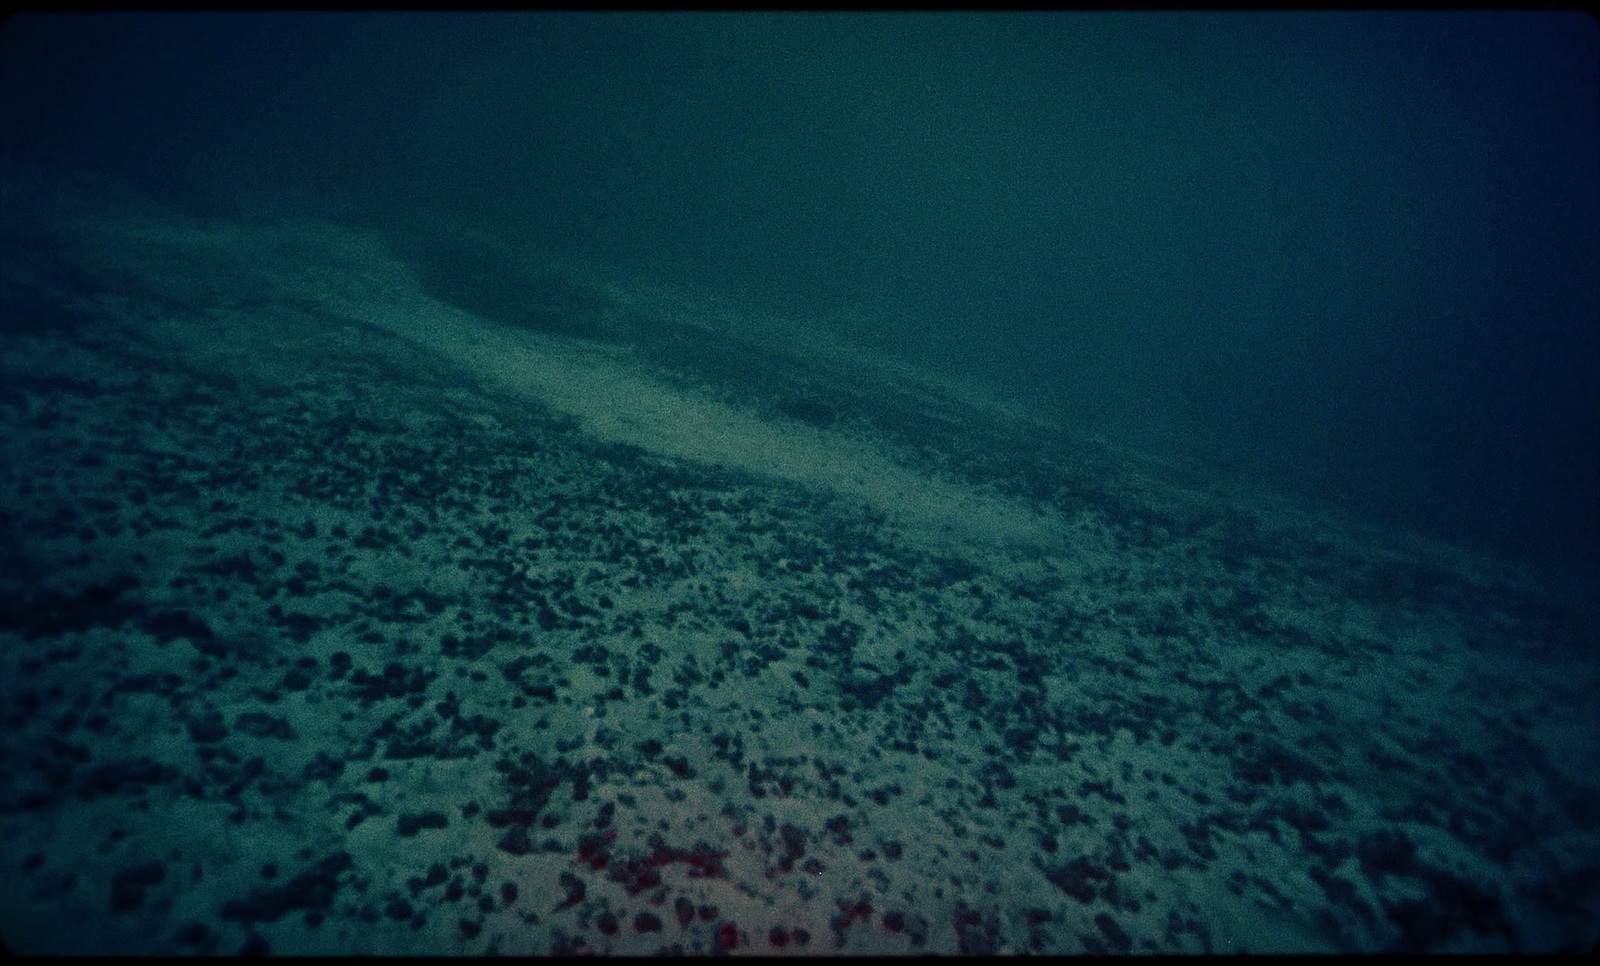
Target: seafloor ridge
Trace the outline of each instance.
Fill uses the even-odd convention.
[[[567,270],[539,275],[493,247],[391,240],[310,222],[273,224],[80,209],[14,220],[6,240],[0,398],[0,934],[14,951],[171,953],[1138,952],[1589,949],[1600,913],[1600,765],[1593,601],[1480,557],[1205,486],[856,359],[845,366],[753,338],[684,300]]]

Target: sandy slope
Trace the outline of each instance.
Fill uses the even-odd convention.
[[[7,261],[7,306],[30,325],[5,339],[3,721],[0,767],[0,931],[14,949],[60,951],[481,952],[1475,950],[1588,948],[1600,906],[1600,806],[1592,611],[1489,562],[1275,505],[1244,505],[1166,483],[1147,465],[1026,445],[1028,425],[900,375],[845,384],[835,359],[788,358],[639,287],[606,283],[645,338],[578,340],[487,319],[432,298],[375,238],[316,223],[193,222],[160,212],[117,218],[90,209],[32,258]],[[669,367],[652,345],[716,336],[753,368]],[[837,390],[812,422],[762,407],[800,382]]]

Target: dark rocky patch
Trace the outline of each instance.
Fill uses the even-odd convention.
[[[1108,883],[1112,880],[1111,873],[1103,867],[1083,857],[1079,857],[1058,866],[1048,866],[1043,869],[1047,881],[1078,902],[1088,904],[1094,900],[1096,893],[1094,883]]]
[[[1402,931],[1392,950],[1398,952],[1426,952],[1438,949],[1440,945],[1466,929],[1480,936],[1501,935],[1508,937],[1516,948],[1516,931],[1506,919],[1500,895],[1445,872],[1431,869],[1424,873],[1429,895],[1420,899],[1408,899],[1385,905],[1385,916]]]
[[[1416,848],[1405,833],[1396,829],[1382,829],[1362,836],[1357,848],[1357,852],[1363,872],[1376,882],[1381,882],[1386,875],[1409,875],[1415,867]]]
[[[1112,949],[1118,953],[1129,953],[1132,948],[1132,939],[1108,913],[1098,913],[1094,918],[1095,925]]]
[[[444,813],[433,810],[429,810],[419,813],[403,813],[397,817],[397,834],[403,837],[413,837],[424,829],[441,829],[448,826],[448,818]]]
[[[343,760],[329,755],[324,751],[318,750],[313,760],[305,765],[302,770],[302,778],[306,781],[322,781],[330,785],[343,774],[347,763]]]
[[[151,786],[170,783],[179,777],[178,772],[171,766],[142,757],[132,761],[109,763],[90,770],[79,784],[78,795],[84,798],[108,794],[142,794]]]
[[[360,669],[350,672],[349,679],[354,688],[353,693],[362,700],[369,703],[381,700],[398,698],[423,694],[430,682],[439,676],[435,673],[418,667],[408,667],[398,662],[389,662],[381,674],[372,674]]]
[[[340,850],[330,854],[280,886],[256,888],[246,899],[230,900],[223,905],[220,913],[223,918],[250,924],[258,922],[275,922],[288,912],[299,910],[326,914],[339,893],[339,875],[351,867],[352,861],[348,853]]]
[[[32,598],[12,597],[0,598],[0,628],[19,633],[28,640],[58,636],[99,626],[114,627],[144,614],[144,609],[135,603],[122,600],[125,594],[139,586],[138,580],[130,575],[120,575],[112,580],[89,587],[77,594],[41,593]]]
[[[166,870],[160,862],[152,861],[117,871],[113,876],[110,906],[113,912],[121,913],[130,912],[140,907],[144,902],[146,888],[163,883],[166,877]]]
[[[1325,776],[1322,770],[1308,760],[1293,753],[1278,743],[1270,741],[1251,742],[1233,758],[1232,765],[1235,778],[1253,785],[1271,785],[1275,779],[1283,785],[1291,785],[1298,781],[1317,782]]]
[[[244,734],[259,738],[272,738],[290,741],[296,737],[287,719],[260,712],[246,712],[237,716],[234,721],[234,729]]]

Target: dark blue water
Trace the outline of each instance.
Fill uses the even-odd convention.
[[[768,308],[849,316],[849,335],[993,386],[1070,425],[1164,457],[1336,501],[1379,520],[1550,562],[1600,559],[1600,235],[1597,26],[1579,14],[1089,14],[997,16],[117,16],[12,18],[3,25],[5,162],[93,168],[207,211],[266,197],[390,225],[433,209],[482,225],[512,245],[589,257]]]

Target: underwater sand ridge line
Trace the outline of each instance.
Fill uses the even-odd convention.
[[[357,309],[365,321],[386,326],[507,387],[533,395],[554,408],[581,418],[585,430],[604,440],[637,446],[657,455],[689,459],[824,488],[862,500],[885,511],[909,529],[927,537],[1050,546],[1060,541],[1049,521],[1031,508],[911,471],[889,460],[869,441],[798,424],[780,426],[751,413],[648,377],[615,351],[603,351],[543,334],[508,330],[423,297],[401,303]]]
[[[821,829],[838,841],[854,835],[855,843],[844,842],[836,851],[809,842],[809,856],[820,864],[838,866],[839,877],[822,876],[827,885],[803,917],[817,940],[810,948],[824,949],[833,899],[850,902],[835,919],[841,939],[856,920],[864,871],[888,868],[891,876],[875,891],[865,914],[880,938],[890,934],[877,928],[880,915],[900,911],[903,897],[919,884],[943,884],[955,902],[934,902],[925,887],[912,909],[956,908],[954,924],[947,918],[929,948],[970,950],[997,942],[984,934],[990,904],[1000,903],[1003,932],[1016,945],[1039,925],[1022,917],[1028,903],[1053,918],[1051,948],[1075,949],[1074,931],[1119,948],[1134,933],[1140,950],[1163,936],[1160,915],[1165,912],[1200,915],[1186,895],[1203,895],[1218,948],[1266,948],[1273,937],[1295,930],[1293,945],[1305,949],[1338,946],[1305,919],[1321,910],[1334,909],[1354,929],[1374,912],[1383,915],[1382,901],[1394,900],[1394,891],[1373,897],[1353,860],[1335,869],[1342,846],[1338,837],[1351,838],[1364,830],[1328,805],[1334,829],[1319,840],[1318,820],[1308,809],[1318,805],[1323,792],[1349,788],[1350,780],[1328,755],[1334,752],[1326,743],[1296,749],[1306,733],[1282,715],[1316,713],[1313,702],[1327,687],[1316,664],[1308,664],[1302,680],[1268,681],[1283,657],[1283,643],[1294,644],[1300,650],[1325,645],[1372,674],[1371,663],[1385,658],[1374,651],[1369,662],[1366,642],[1322,634],[1314,626],[1300,635],[1281,627],[1272,602],[1285,599],[1286,580],[1300,573],[1298,560],[1275,561],[1252,571],[1251,546],[1260,536],[1246,534],[1240,539],[1240,564],[1217,576],[1220,594],[1230,585],[1258,588],[1254,599],[1202,602],[1196,614],[1185,614],[1180,606],[1168,615],[1152,599],[1151,588],[1167,580],[1164,568],[1174,551],[1161,549],[1160,527],[1151,524],[1141,545],[1118,547],[1114,541],[1127,527],[1107,532],[1097,582],[1079,599],[1082,608],[1061,627],[1077,637],[1058,639],[1048,629],[1052,606],[1023,600],[979,568],[953,571],[936,582],[923,572],[904,577],[915,588],[937,583],[928,601],[916,603],[915,592],[880,580],[885,600],[910,609],[907,634],[953,656],[934,668],[919,667],[922,654],[897,664],[889,624],[852,631],[837,616],[853,618],[856,625],[881,609],[853,605],[835,612],[827,601],[850,593],[850,579],[869,583],[864,561],[885,548],[868,538],[853,543],[848,532],[802,543],[784,539],[800,522],[773,513],[762,515],[759,528],[778,532],[770,534],[772,553],[765,543],[742,552],[749,564],[768,573],[775,597],[754,628],[770,624],[784,631],[746,642],[717,628],[722,619],[697,589],[694,575],[661,583],[671,590],[657,604],[646,608],[652,622],[657,615],[671,618],[674,599],[699,603],[680,616],[681,635],[689,644],[667,640],[670,655],[690,646],[701,654],[696,675],[706,671],[726,679],[713,689],[708,682],[686,683],[672,695],[676,714],[693,715],[693,727],[651,754],[629,748],[648,701],[602,701],[603,689],[632,676],[626,673],[623,651],[634,653],[623,625],[574,613],[571,621],[552,613],[552,623],[562,625],[541,640],[541,647],[566,663],[571,652],[570,684],[561,685],[546,665],[522,667],[516,682],[491,665],[478,668],[496,682],[495,696],[511,690],[524,695],[536,710],[516,715],[495,708],[488,688],[447,680],[432,682],[411,674],[397,678],[394,689],[382,671],[384,661],[450,667],[435,654],[403,650],[387,657],[385,650],[424,637],[423,629],[432,625],[411,625],[413,630],[385,621],[367,631],[354,603],[343,624],[325,625],[328,636],[308,636],[301,644],[316,649],[328,645],[337,635],[377,635],[370,647],[348,645],[363,673],[357,690],[368,707],[352,724],[355,735],[369,734],[374,745],[353,757],[364,761],[389,749],[435,739],[409,732],[428,712],[422,703],[413,717],[400,719],[400,731],[381,739],[374,728],[402,699],[443,699],[442,690],[453,687],[462,700],[454,713],[433,724],[439,748],[453,753],[454,737],[441,734],[482,711],[506,719],[508,726],[494,735],[500,750],[536,782],[556,781],[559,790],[547,804],[562,822],[557,845],[566,851],[510,858],[512,851],[536,845],[544,832],[529,828],[520,839],[487,832],[482,821],[451,813],[448,829],[411,827],[415,835],[393,834],[402,816],[417,814],[424,804],[361,790],[363,765],[327,783],[341,795],[364,794],[382,810],[368,815],[367,805],[344,801],[344,810],[365,817],[356,838],[382,839],[385,845],[371,856],[357,854],[350,879],[371,883],[372,894],[360,902],[373,910],[393,909],[393,931],[403,943],[404,888],[396,888],[396,899],[383,898],[399,879],[395,864],[415,861],[419,878],[426,864],[450,862],[443,879],[428,888],[443,890],[457,859],[473,852],[495,866],[494,878],[484,883],[492,908],[479,913],[441,903],[433,892],[413,901],[435,911],[422,932],[413,932],[414,942],[425,942],[434,948],[461,948],[449,944],[457,938],[455,907],[477,922],[472,928],[506,937],[508,947],[519,942],[559,946],[570,921],[544,911],[564,900],[535,889],[541,871],[560,868],[586,881],[589,895],[572,910],[586,931],[596,908],[624,912],[617,950],[654,946],[646,915],[665,920],[666,934],[674,936],[671,907],[646,908],[653,875],[681,893],[702,898],[725,881],[714,877],[689,877],[683,854],[691,851],[702,830],[708,839],[722,832],[717,819],[705,822],[676,810],[671,796],[631,791],[638,804],[616,808],[614,841],[588,839],[591,806],[579,805],[575,787],[587,780],[592,799],[603,778],[580,779],[569,762],[542,770],[526,762],[529,754],[548,763],[552,755],[546,741],[526,730],[530,719],[547,712],[553,720],[547,737],[561,734],[569,744],[556,744],[556,756],[599,755],[597,744],[614,764],[611,778],[618,779],[624,766],[663,784],[664,790],[694,792],[681,808],[701,808],[713,814],[721,793],[699,796],[698,778],[672,781],[696,769],[699,775],[731,780],[727,802],[748,801],[763,787],[765,800],[743,810],[739,838],[747,834],[760,845],[759,811],[773,812],[808,829]],[[446,514],[437,529],[455,535],[495,526],[470,553],[486,562],[478,576],[483,590],[473,592],[483,627],[502,621],[508,626],[535,593],[563,607],[546,582],[565,568],[575,575],[588,567],[588,553],[578,558],[562,544],[525,555],[500,529],[509,529],[503,513],[494,509],[501,497],[462,491],[459,513]],[[1425,810],[1396,814],[1394,819],[1438,830],[1418,843],[1419,864],[1443,867],[1457,841],[1493,830],[1496,815],[1467,815],[1472,823],[1460,834],[1446,831],[1451,784],[1471,787],[1523,757],[1514,745],[1475,763],[1461,758],[1462,747],[1478,741],[1473,734],[1423,733],[1410,736],[1409,746],[1395,745],[1388,751],[1396,760],[1449,763],[1459,773],[1435,780],[1426,771],[1406,772],[1385,782],[1396,808],[1419,802]],[[407,483],[404,493],[387,493],[367,480],[361,493],[385,519],[374,518],[376,545],[359,550],[349,569],[366,576],[361,579],[327,568],[318,592],[330,595],[333,580],[354,580],[366,594],[368,577],[374,585],[358,607],[370,616],[390,597],[376,590],[391,583],[384,560],[409,570],[397,555],[420,567],[422,558],[443,560],[448,548],[425,546],[399,538],[431,499]],[[847,727],[830,731],[840,749],[816,757],[839,758],[864,778],[842,776],[843,793],[857,796],[863,807],[836,810],[813,790],[801,768],[772,760],[793,750],[793,741],[756,738],[753,710],[764,710],[768,720],[787,717],[798,727],[799,715],[772,700],[785,694],[801,693],[813,709],[826,709],[820,724],[843,718]],[[644,500],[643,477],[616,475],[636,458],[618,452],[615,464],[587,457],[598,450],[577,444],[570,435],[553,441],[552,450],[562,451],[553,471],[594,479],[573,488],[569,522],[594,519],[593,491],[622,485],[634,501]],[[711,501],[704,472],[686,483],[675,479],[663,485],[671,499],[654,500],[637,520],[641,536],[629,538],[656,559],[662,544],[686,545],[677,538]],[[372,447],[362,447],[359,469],[393,469],[420,457],[408,446],[417,434],[398,421],[382,432],[367,434]],[[925,807],[871,809],[868,785],[893,777],[897,768],[916,768],[922,783],[901,779],[909,787],[934,796]],[[857,849],[884,848],[878,838],[914,827],[938,831],[937,846],[952,853],[933,859],[934,843],[911,842],[896,866],[866,864],[852,855]],[[714,752],[698,747],[706,724],[747,738],[749,754],[729,757],[756,770],[722,769]],[[522,877],[521,910],[536,902],[544,921],[537,930],[502,910],[512,902],[493,891],[510,870]],[[244,881],[227,890],[241,898],[230,908],[247,919],[272,912],[279,885],[262,885],[262,899]],[[291,919],[261,927],[271,938],[275,952],[295,950],[297,941],[317,940]],[[766,865],[755,856],[731,851],[726,870],[758,891]],[[345,683],[331,673],[313,669],[310,693],[324,700],[349,702]],[[497,783],[485,783],[471,796],[501,814],[521,806],[516,794],[504,792]],[[1043,791],[1053,784],[1066,787],[1065,801],[1089,818],[1089,822],[1068,822],[1051,813]],[[447,490],[481,482],[471,470],[477,458],[447,464],[439,482]],[[1297,908],[1287,923],[1251,911],[1251,904],[1288,895]],[[1493,907],[1436,871],[1414,876],[1416,890],[1436,881],[1493,914]],[[511,535],[532,534],[546,491],[521,491],[504,499],[531,505],[527,528]],[[1166,792],[1151,776],[1134,777],[1139,764],[1172,768],[1180,786]],[[765,919],[753,899],[735,918],[765,927],[767,921],[786,921],[789,927],[801,919],[801,912]],[[745,515],[741,510],[725,514],[701,539],[725,541]],[[303,441],[285,455],[286,464],[320,454],[325,437],[294,437]],[[307,862],[286,865],[280,881],[317,868],[329,853],[320,841]],[[603,377],[611,369],[584,346],[574,346],[575,364]],[[1178,850],[1174,865],[1159,870],[1149,860],[1165,863],[1171,856],[1146,854],[1135,838],[1147,834],[1160,848]],[[1431,942],[1444,926],[1416,919],[1405,927],[1406,937]],[[412,765],[391,761],[392,783],[384,787],[411,791]],[[243,662],[229,661],[252,686],[270,690],[273,680]],[[1261,882],[1223,880],[1242,852],[1256,851],[1243,866]],[[1394,932],[1385,918],[1383,930],[1346,936],[1359,946],[1388,941]],[[1140,804],[1141,792],[1161,792],[1169,816],[1151,820],[1155,811]],[[736,593],[750,588],[740,581],[722,581],[702,568],[698,582]],[[482,453],[516,445],[511,431],[479,439]],[[1193,564],[1197,575],[1216,570],[1216,547],[1204,542],[1195,544],[1208,552]],[[773,567],[772,554],[803,561],[810,576],[795,579],[787,567]],[[269,435],[281,437],[297,431],[287,422],[264,418],[258,425]],[[273,717],[292,718],[281,711],[247,719],[247,728],[270,732]],[[1329,576],[1303,587],[1305,594],[1333,594],[1338,586]],[[646,836],[654,821],[675,823],[654,849]],[[701,438],[723,425],[714,411],[691,430]],[[981,839],[997,834],[997,826],[1026,830],[993,847]],[[1346,800],[1358,816],[1368,815],[1373,805],[1349,789]],[[663,662],[653,677],[658,693],[667,691],[671,661]],[[282,545],[310,550],[325,540],[329,527],[322,526],[314,544],[309,537]],[[117,702],[136,700],[156,711],[165,705],[153,694],[133,699],[120,691]],[[1169,918],[1165,948],[1196,948],[1174,932]],[[245,801],[268,803],[260,781],[245,789]],[[267,733],[239,739],[240,746],[272,747]],[[909,630],[909,625],[947,615],[934,632]],[[941,765],[930,767],[917,755],[916,746],[941,754]],[[1129,902],[1147,884],[1152,893],[1140,914]],[[1033,844],[1033,833],[1056,836],[1046,855]],[[1493,882],[1494,866],[1469,874],[1472,882]],[[215,489],[238,491],[245,479],[219,479]],[[308,752],[318,739],[293,717]],[[366,412],[390,406],[390,400],[363,397]],[[550,693],[574,700],[573,706],[539,703]],[[272,579],[282,582],[295,561],[278,563]],[[866,521],[879,540],[893,540],[897,534]],[[279,535],[269,520],[254,525],[262,537]],[[1005,899],[979,899],[981,889],[992,884]],[[958,703],[980,727],[969,737]],[[635,568],[632,563],[603,579],[600,589]],[[1187,798],[1191,785],[1211,796],[1209,803]],[[1133,701],[1144,692],[1169,698],[1167,703]],[[1248,793],[1249,802],[1220,801],[1223,793]],[[729,548],[722,565],[738,565],[741,554]],[[1255,750],[1236,743],[1236,735],[1250,732]],[[594,716],[581,719],[585,697],[593,698]],[[808,674],[811,688],[800,688],[791,671]],[[271,762],[269,773],[288,770],[292,778],[293,765]],[[1317,792],[1297,808],[1289,795]],[[822,661],[825,667],[798,664],[801,654]],[[1247,893],[1236,903],[1228,899],[1229,885]],[[1034,795],[1037,811],[1019,804],[1019,797]],[[475,839],[470,845],[453,837],[470,829]],[[1305,865],[1323,875],[1319,882],[1304,876]],[[1194,753],[1181,753],[1178,741],[1196,744]],[[757,950],[766,937],[762,933],[747,937]],[[670,716],[657,724],[667,730],[680,722]],[[796,812],[787,812],[781,802],[804,803]],[[293,809],[312,804],[315,798],[287,803]],[[104,887],[79,892],[103,899]],[[602,706],[611,705],[604,725],[598,725]],[[103,416],[108,430],[115,432],[115,416]],[[609,787],[628,789],[632,783],[616,779]],[[937,779],[947,777],[957,784],[936,788]],[[735,908],[733,898],[723,898],[724,913]],[[736,646],[718,654],[723,637]],[[1115,757],[1127,761],[1127,772],[1116,769]],[[1022,771],[1024,763],[1039,773],[1034,779]],[[792,870],[800,877],[814,875],[802,866]],[[776,739],[779,724],[767,725],[767,733]],[[1168,882],[1188,882],[1186,889],[1168,888]],[[903,668],[912,668],[908,680],[897,680]],[[342,753],[347,749],[333,741],[324,745]],[[789,795],[784,782],[800,779]],[[1363,891],[1348,893],[1349,878]],[[546,467],[526,467],[537,478]],[[325,938],[338,920],[323,924]],[[523,343],[529,353],[544,342]],[[538,528],[560,537],[562,528]],[[582,594],[582,606],[594,606],[591,597]],[[479,646],[477,641],[457,642],[457,647]],[[988,861],[966,860],[967,851]],[[344,901],[351,901],[353,889],[344,889]],[[327,826],[337,840],[337,821]],[[773,836],[779,848],[785,845],[784,836]],[[632,930],[635,946],[623,945]],[[1031,703],[1020,703],[1024,695],[1036,695]],[[773,500],[772,487],[765,487],[767,501]],[[608,668],[604,677],[589,669]],[[512,847],[496,850],[495,840]],[[1218,655],[1218,647],[1238,650]],[[1508,846],[1520,846],[1516,838],[1506,840]],[[1070,760],[1051,760],[1063,752]],[[566,627],[571,622],[585,625],[580,629]]]
[[[1009,473],[990,456],[958,473],[926,465],[900,443],[872,433],[819,430],[806,424],[766,419],[747,405],[726,405],[656,368],[625,345],[568,338],[490,322],[422,293],[415,277],[374,238],[328,223],[308,221],[263,225],[142,218],[92,226],[99,236],[120,243],[102,257],[104,271],[118,277],[132,276],[180,301],[192,287],[155,269],[181,276],[250,277],[238,285],[252,304],[303,306],[328,319],[346,319],[345,335],[355,346],[381,333],[432,349],[471,376],[488,375],[498,386],[569,413],[602,438],[643,448],[659,456],[699,460],[833,490],[888,511],[914,536],[980,553],[1085,551],[1095,537],[1069,526],[1056,498],[1023,497],[987,482],[992,473]],[[889,364],[874,385],[908,415],[920,411],[952,433],[971,421],[978,401],[964,400]],[[204,334],[194,349],[224,368],[234,352],[249,352],[251,367],[273,357],[272,346],[243,331]],[[682,331],[727,328],[728,323],[709,324],[657,292],[631,298],[669,303],[655,314]],[[296,370],[292,359],[277,366],[286,378]],[[814,359],[803,366],[829,368],[829,359]],[[864,379],[858,366],[853,381]]]
[[[660,455],[701,461],[832,490],[887,511],[913,535],[942,542],[1018,545],[1057,550],[1064,541],[1053,511],[912,470],[889,457],[882,441],[792,422],[780,424],[690,389],[652,377],[627,345],[573,338],[497,323],[423,294],[407,267],[392,260],[377,240],[331,225],[306,221],[261,227],[216,220],[189,223],[142,218],[95,229],[128,244],[136,254],[109,270],[150,280],[152,271],[179,301],[196,293],[175,277],[239,278],[231,302],[314,306],[332,316],[357,323],[360,330],[389,332],[437,353],[468,372],[579,418],[591,434]],[[209,334],[196,349],[211,356],[248,352],[259,361],[263,344],[244,332]],[[944,411],[949,405],[931,396],[926,402]],[[890,378],[904,389],[906,375]]]

